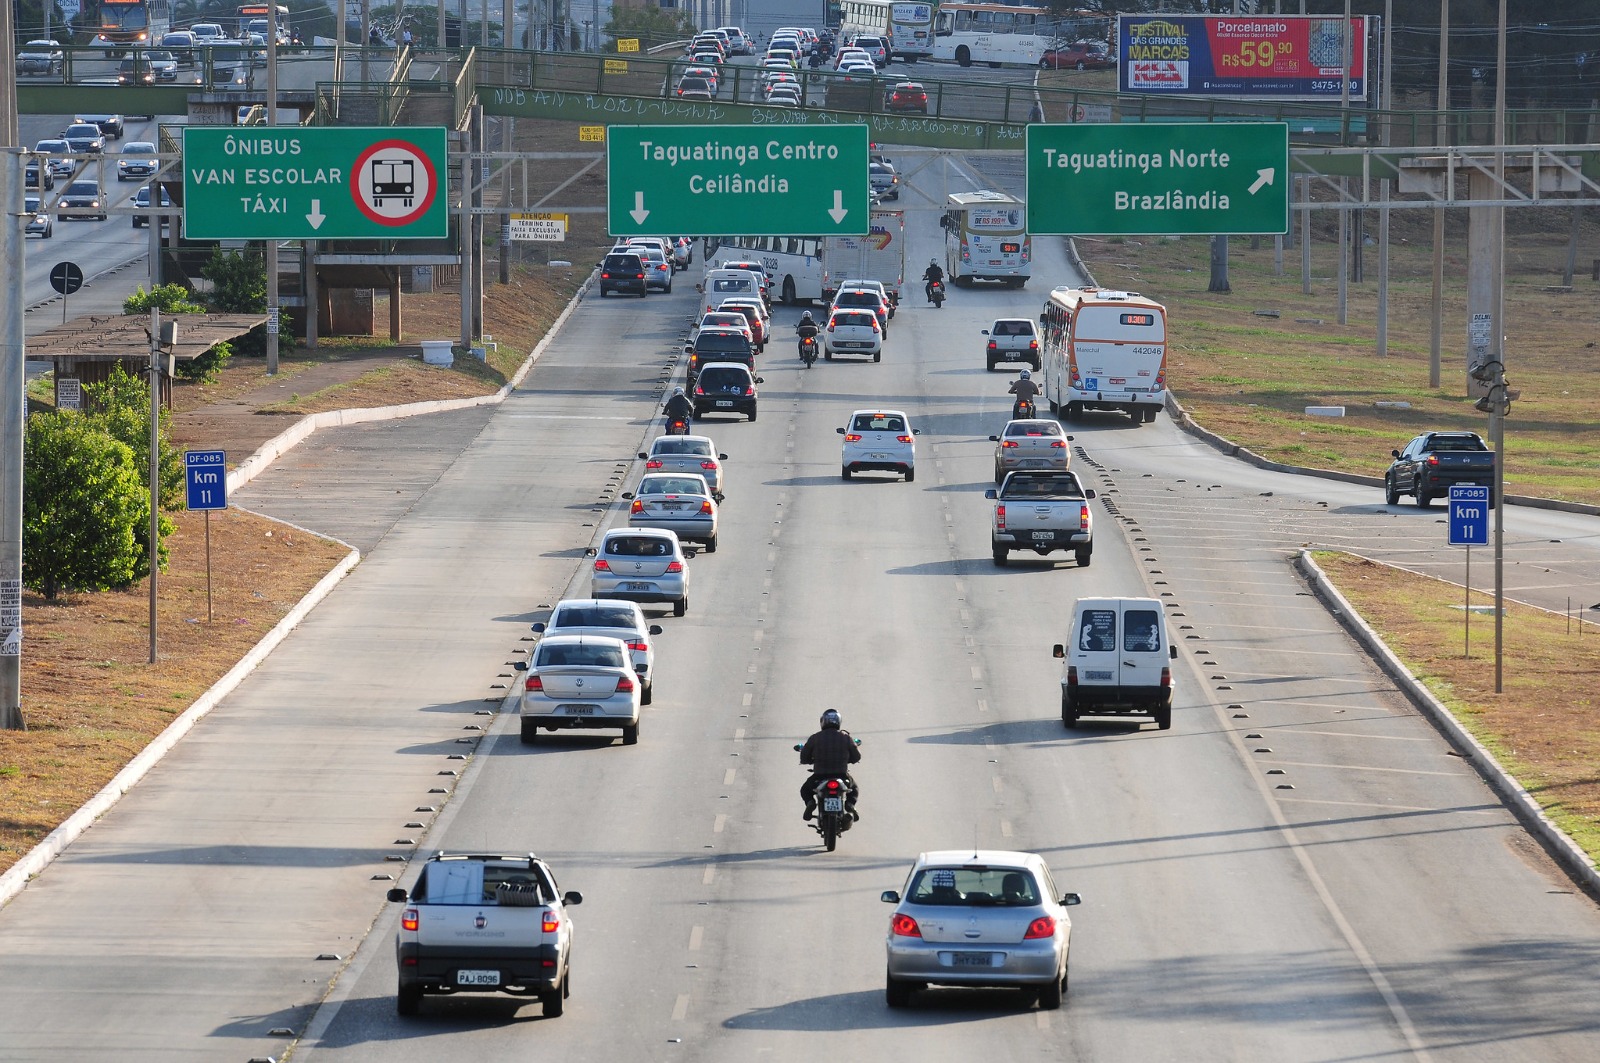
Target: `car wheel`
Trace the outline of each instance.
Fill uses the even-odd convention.
[[[786,276],[782,288],[782,300],[785,305],[794,305],[797,301],[795,285],[792,276]]]
[[[994,468],[994,482],[998,487],[1003,481],[1005,473],[1000,466],[996,465]]]
[[[988,359],[986,362],[986,372],[992,372],[996,369],[997,363],[992,359]]]
[[[1420,508],[1430,508],[1433,501],[1433,495],[1419,485],[1415,488],[1415,503]]]
[[[829,348],[824,347],[824,360],[833,360],[833,352]]]
[[[998,567],[1007,567],[1009,558],[1009,549],[1003,546],[995,545],[992,548],[992,556],[994,565]]]
[[[624,726],[622,730],[622,740],[624,745],[638,745],[640,724],[636,723],[635,724]]]
[[[1075,551],[1075,561],[1079,567],[1089,567],[1091,562],[1092,552],[1089,548]]]
[[[714,535],[705,541],[705,549],[707,553],[715,553],[717,549],[717,537]]]
[[[748,420],[751,422],[755,422],[757,419],[757,410],[754,408],[752,408],[748,415]]]
[[[1046,70],[1050,69],[1050,61],[1046,58],[1041,58],[1039,65],[1040,69]]]
[[[916,476],[914,467],[910,467],[905,471],[904,478],[905,482],[910,483],[915,481]]]
[[[1062,982],[1059,978],[1038,988],[1036,996],[1041,1010],[1056,1010],[1060,1008],[1063,1000],[1063,989]]]
[[[881,361],[881,350],[873,352],[873,357],[872,359],[875,364]]]
[[[524,717],[521,721],[520,736],[521,743],[525,745],[531,745],[535,743],[537,738],[537,722],[532,719]]]
[[[687,596],[673,603],[673,608],[674,616],[681,617],[685,615],[687,611],[689,602]]]
[[[1172,710],[1170,704],[1157,707],[1153,714],[1159,730],[1166,730],[1170,729],[1172,720]]]
[[[1068,402],[1061,408],[1064,419],[1069,420],[1074,420],[1079,417],[1081,410],[1080,404],[1076,402]]]
[[[1032,360],[1031,364],[1034,372],[1040,372],[1042,367],[1042,363],[1041,359],[1036,357]]]
[[[849,481],[852,477],[852,471],[850,467],[846,466],[841,466],[841,479]]]
[[[646,705],[652,704],[653,700],[653,682],[646,682],[643,686],[641,696],[641,704]]]
[[[540,994],[540,1001],[542,1005],[543,1015],[548,1018],[560,1017],[564,1011],[564,998],[561,990],[557,989],[547,993]]]
[[[904,1008],[910,1006],[913,990],[909,983],[886,975],[886,992],[885,997],[887,1006],[891,1008]]]
[[[1075,701],[1070,694],[1064,691],[1062,695],[1061,708],[1061,716],[1064,727],[1071,729],[1077,726],[1079,715]]]
[[[1393,476],[1389,475],[1385,477],[1385,504],[1390,506],[1397,505],[1399,501],[1399,493]]]
[[[419,1013],[423,995],[421,986],[416,984],[400,984],[397,991],[396,1006],[397,1012],[400,1016],[411,1017]]]

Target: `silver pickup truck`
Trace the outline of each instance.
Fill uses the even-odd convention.
[[[427,861],[411,892],[398,888],[388,891],[388,901],[405,903],[396,940],[398,976],[397,1011],[404,1017],[418,1014],[424,994],[451,994],[461,992],[495,992],[539,997],[545,1017],[561,1016],[568,995],[573,929],[566,909],[583,901],[578,892],[559,893],[550,867],[534,855],[447,854],[440,852]]]
[[[1094,490],[1084,488],[1075,473],[1068,471],[1037,472],[1024,471],[1010,473],[999,488],[986,490],[985,497],[994,501],[991,538],[994,565],[1007,566],[1011,550],[1030,550],[1042,556],[1057,550],[1073,552],[1077,566],[1086,567],[1091,563],[1093,536],[1091,501],[1097,496]]]

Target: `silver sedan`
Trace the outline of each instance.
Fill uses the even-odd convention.
[[[527,669],[528,673],[520,701],[520,739],[525,744],[534,743],[539,726],[548,730],[567,729],[621,728],[624,744],[637,744],[639,731],[642,681],[635,674],[629,650],[623,640],[601,636],[553,635],[541,640]]]
[[[676,616],[685,616],[688,607],[690,574],[686,562],[694,554],[683,549],[675,533],[657,529],[614,529],[606,533],[599,547],[585,552],[594,559],[592,563],[591,596],[597,598],[618,598],[643,604],[671,602]]]
[[[723,501],[723,469],[721,462],[727,460],[727,455],[716,451],[710,437],[698,435],[668,436],[656,437],[648,452],[640,452],[638,457],[646,461],[646,473],[684,473],[703,476],[717,501]]]
[[[710,488],[703,476],[683,473],[656,473],[645,475],[636,491],[623,493],[623,498],[631,500],[629,523],[631,528],[656,528],[671,531],[681,540],[704,543],[706,552],[713,553],[717,550],[718,506]]]
[[[1076,893],[1058,894],[1045,860],[1036,854],[1010,851],[954,850],[922,853],[913,864],[902,893],[884,891],[882,901],[896,904],[887,939],[886,1001],[891,1008],[909,1006],[913,992],[930,984],[976,987],[1016,987],[1036,996],[1043,1009],[1060,1008],[1068,978],[1068,952],[1071,923],[1065,907],[1081,903]]]

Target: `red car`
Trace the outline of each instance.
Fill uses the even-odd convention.
[[[1058,49],[1050,49],[1044,52],[1040,62],[1041,68],[1048,69],[1102,70],[1116,68],[1116,58],[1103,43],[1080,41]]]
[[[885,111],[904,111],[928,114],[928,97],[923,85],[915,82],[901,82],[892,86],[885,95],[884,107]]]

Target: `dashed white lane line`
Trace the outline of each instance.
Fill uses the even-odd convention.
[[[998,795],[1003,789],[1004,783],[1000,776],[992,776],[992,788]]]
[[[673,1009],[671,1017],[673,1021],[683,1021],[686,1017],[688,1007],[690,998],[688,994],[680,994],[676,999],[675,1005]]]
[[[714,821],[713,833],[723,833],[727,818],[727,814],[717,814]]]
[[[716,870],[715,865],[708,864],[703,872],[702,885],[708,886],[712,884],[714,879]]]
[[[697,925],[692,928],[689,939],[688,948],[691,951],[696,951],[700,949],[702,944],[704,930],[703,926]]]
[[[731,786],[734,781],[736,773],[736,769],[730,768],[725,771],[723,783],[724,786]]]
[[[1000,823],[1000,830],[1003,837],[1011,837],[1013,833],[1013,829],[1009,820],[1002,820]]]
[[[742,728],[735,729],[734,738],[735,742],[743,741],[746,735],[746,731]]]

